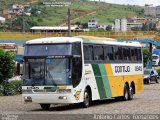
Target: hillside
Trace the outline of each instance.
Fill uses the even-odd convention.
[[[11,7],[11,5],[16,4],[17,4],[25,2],[29,2],[33,0],[0,0],[0,10],[7,9]]]
[[[54,26],[65,25],[65,24],[67,20],[67,12],[69,7],[71,10],[71,23],[74,24],[77,22],[84,23],[88,22],[88,20],[92,18],[96,18],[100,24],[112,24],[116,18],[120,18],[124,17],[133,16],[143,17],[143,15],[144,11],[142,7],[137,6],[125,5],[112,4],[101,2],[96,2],[84,0],[58,0],[58,2],[68,2],[72,3],[67,7],[66,6],[60,7],[49,7],[44,5],[44,2],[52,1],[52,2],[56,0],[37,0],[38,2],[31,4],[31,11],[32,15],[30,16],[26,16],[24,17],[26,25],[26,30],[29,30],[30,27],[35,26]],[[29,2],[33,0],[0,0],[0,9],[9,8],[10,8],[12,3],[18,3]],[[10,27],[16,29],[20,29],[22,25],[22,16],[18,15],[20,16],[17,16],[17,19],[11,21],[13,26]],[[37,15],[37,11],[41,11],[41,13]]]
[[[72,23],[79,22],[85,23],[86,21],[87,23],[90,18],[97,18],[100,24],[113,23],[114,19],[119,18],[131,16],[137,16],[142,17],[143,15],[143,8],[138,6],[122,5],[111,4],[100,2],[101,3],[97,2],[86,1],[80,2],[80,0],[71,0],[71,5],[69,6],[71,10],[71,15],[72,19],[78,18],[80,18],[73,21],[72,22]],[[63,21],[67,20],[67,11],[68,7],[45,7],[45,14],[37,16],[36,16],[32,19],[37,20],[38,20],[38,25],[59,25],[64,22]],[[86,16],[81,14],[85,14],[86,13],[79,12],[76,11],[81,10],[85,12],[94,10],[97,11],[93,14],[88,15],[86,14]],[[41,5],[40,5],[43,0],[41,0],[38,5],[34,5],[34,6],[43,8],[45,6]],[[79,16],[83,15],[82,16],[82,17]]]

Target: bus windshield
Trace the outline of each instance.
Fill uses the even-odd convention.
[[[152,56],[152,59],[158,59],[158,56]]]
[[[54,86],[61,85],[68,85],[72,83],[69,80],[70,67],[69,66],[69,60],[68,58],[58,59],[50,59],[46,58],[48,59],[26,59],[25,62],[25,73],[23,83],[24,86],[33,86],[50,85],[56,85]]]

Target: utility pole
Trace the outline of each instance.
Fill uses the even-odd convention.
[[[71,20],[70,22],[71,17],[70,8],[68,8],[68,37],[72,36],[71,35]]]
[[[24,10],[22,13],[23,22],[22,25],[22,30],[24,34],[25,32],[25,23],[24,14]]]

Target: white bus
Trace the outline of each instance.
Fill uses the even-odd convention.
[[[158,66],[160,61],[159,55],[153,54],[152,55],[152,66]]]
[[[143,89],[143,65],[141,45],[138,43],[124,43],[112,41],[105,41],[108,40],[113,40],[111,39],[100,38],[78,37],[53,37],[47,38],[38,39],[27,41],[25,45],[24,62],[23,87],[22,85],[23,98],[24,102],[28,103],[30,102],[37,103],[41,105],[42,109],[48,109],[50,106],[50,104],[66,104],[79,103],[84,107],[88,107],[91,101],[96,100],[100,100],[114,98],[120,98],[124,100],[129,100],[133,99],[133,94],[141,92]]]

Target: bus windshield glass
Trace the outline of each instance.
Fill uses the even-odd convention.
[[[60,55],[71,55],[72,51],[71,53],[71,48],[72,48],[71,44],[56,44],[46,45],[48,44],[44,45],[34,45],[30,44],[32,45],[27,45],[25,48],[25,56],[45,56]]]
[[[158,56],[152,56],[152,59],[158,59]]]
[[[50,85],[56,85],[54,86],[61,85],[68,85],[72,83],[69,80],[70,69],[69,66],[69,60],[68,58],[58,59],[54,59],[48,58],[46,59],[26,59],[25,64],[25,73],[23,83],[24,86],[33,86]]]

